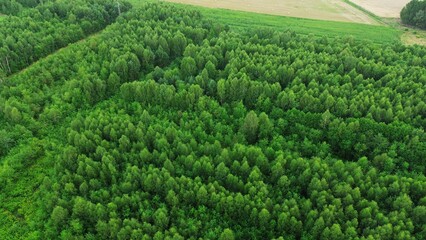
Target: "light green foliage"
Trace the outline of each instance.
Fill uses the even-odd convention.
[[[235,239],[234,234],[232,230],[228,228],[226,228],[221,234],[219,238],[219,240],[233,240]]]

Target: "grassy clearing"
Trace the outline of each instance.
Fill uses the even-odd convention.
[[[356,39],[365,40],[369,40],[376,43],[389,43],[399,41],[401,32],[391,27],[385,26],[380,26],[352,23],[317,20],[279,16],[249,12],[231,10],[208,8],[196,6],[183,5],[187,8],[199,9],[206,18],[228,25],[234,30],[239,30],[249,28],[253,28],[268,27],[278,31],[292,30],[300,34],[312,34],[316,36],[326,36],[335,37],[352,36]],[[140,6],[148,1],[136,0],[129,0],[136,7]]]
[[[367,1],[365,0],[343,0],[346,2],[362,10],[368,14],[372,17],[378,19],[378,20],[400,32],[400,40],[403,44],[408,45],[419,45],[426,46],[426,31],[408,26],[403,26],[399,18],[399,13],[402,8],[409,0],[401,0],[395,1],[386,5],[384,0]]]
[[[426,30],[415,28],[408,26],[404,26],[399,20],[391,19],[390,18],[389,23],[390,25],[394,26],[394,27],[402,32],[401,36],[401,40],[403,44],[408,45],[415,45],[415,44],[419,45],[426,46]]]
[[[426,46],[426,32],[425,30],[409,29],[408,31],[404,32],[401,37],[402,42],[408,45],[412,45],[416,44]]]

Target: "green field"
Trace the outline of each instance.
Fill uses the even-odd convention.
[[[214,19],[237,29],[257,28],[264,27],[269,27],[279,31],[291,30],[301,34],[312,34],[318,36],[331,36],[335,37],[348,36],[352,36],[357,39],[370,40],[378,43],[398,41],[400,33],[396,30],[392,28],[383,26],[376,26],[363,24],[316,20],[268,15],[237,11],[217,9],[200,9],[207,18]]]
[[[232,30],[244,30],[248,28],[260,28],[267,27],[279,31],[291,30],[299,34],[312,34],[316,36],[342,37],[347,36],[352,36],[356,39],[363,40],[369,40],[375,43],[391,43],[399,40],[402,32],[389,26],[379,26],[363,24],[331,21],[317,20],[263,14],[223,9],[217,9],[185,5],[185,8],[192,8],[198,10],[207,18],[230,26]],[[134,7],[140,7],[147,1],[135,0],[130,0]],[[176,4],[181,6],[184,4]]]

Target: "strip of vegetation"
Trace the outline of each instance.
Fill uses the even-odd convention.
[[[368,15],[380,23],[385,24],[386,24],[382,19],[382,18],[369,11],[361,6],[360,6],[357,4],[356,4],[349,0],[344,0],[344,2],[359,10],[360,10]]]

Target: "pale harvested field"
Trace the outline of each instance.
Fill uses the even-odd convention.
[[[165,0],[170,2],[181,3],[216,8],[220,8],[245,11],[268,14],[286,16],[305,18],[326,20],[372,24],[378,25],[378,22],[363,12],[340,0]]]
[[[352,2],[371,12],[380,17],[393,18],[399,18],[401,9],[411,0],[349,0]]]

